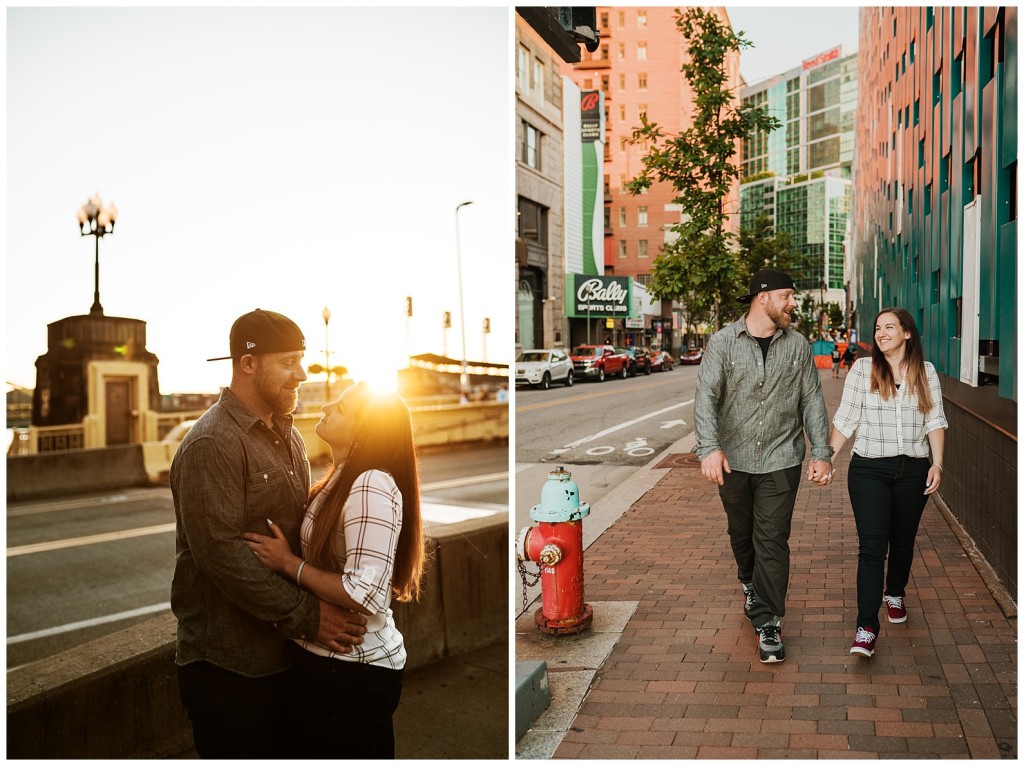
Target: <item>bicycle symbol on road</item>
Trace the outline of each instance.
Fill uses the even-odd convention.
[[[646,457],[654,454],[655,449],[648,446],[646,438],[638,437],[632,441],[625,444],[623,450],[628,456],[635,457]],[[607,455],[615,451],[616,447],[607,445],[593,448],[586,451],[586,455],[595,456]]]

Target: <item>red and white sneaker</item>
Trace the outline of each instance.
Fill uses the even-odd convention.
[[[887,607],[888,619],[890,623],[902,623],[906,621],[908,616],[907,611],[904,605],[904,597],[884,595],[883,600]]]
[[[873,632],[863,627],[858,627],[854,641],[850,649],[850,654],[859,654],[870,657],[874,654],[877,635]]]

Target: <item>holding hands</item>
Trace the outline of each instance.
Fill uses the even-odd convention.
[[[809,468],[807,478],[820,486],[828,486],[832,481],[835,472],[832,466],[828,461],[811,459]]]

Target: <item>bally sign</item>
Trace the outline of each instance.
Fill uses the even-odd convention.
[[[574,278],[575,298],[572,305],[576,316],[628,317],[630,313],[630,292],[631,283],[629,277],[595,276],[576,274]]]
[[[600,141],[602,137],[601,123],[603,114],[602,109],[602,95],[600,91],[583,91],[581,95],[581,141],[586,142]]]

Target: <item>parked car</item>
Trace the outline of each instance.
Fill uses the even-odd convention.
[[[522,351],[517,357],[515,363],[515,385],[523,384],[535,388],[539,387],[544,390],[548,390],[553,382],[560,382],[567,386],[573,386],[575,374],[573,367],[573,362],[565,350],[557,349],[533,349]]]
[[[651,368],[649,355],[647,349],[639,347],[616,347],[616,351],[629,357],[628,368],[628,376],[633,377],[640,373],[647,375],[651,374]]]
[[[669,352],[661,350],[655,350],[650,352],[650,357],[652,371],[669,371],[673,369],[673,358]]]
[[[700,364],[703,356],[703,349],[699,348],[689,348],[683,352],[680,358],[680,364],[687,365]]]
[[[624,354],[618,353],[612,345],[582,345],[574,347],[570,353],[576,378],[594,379],[600,382],[611,376],[619,376],[626,379],[628,372],[628,357]]]

